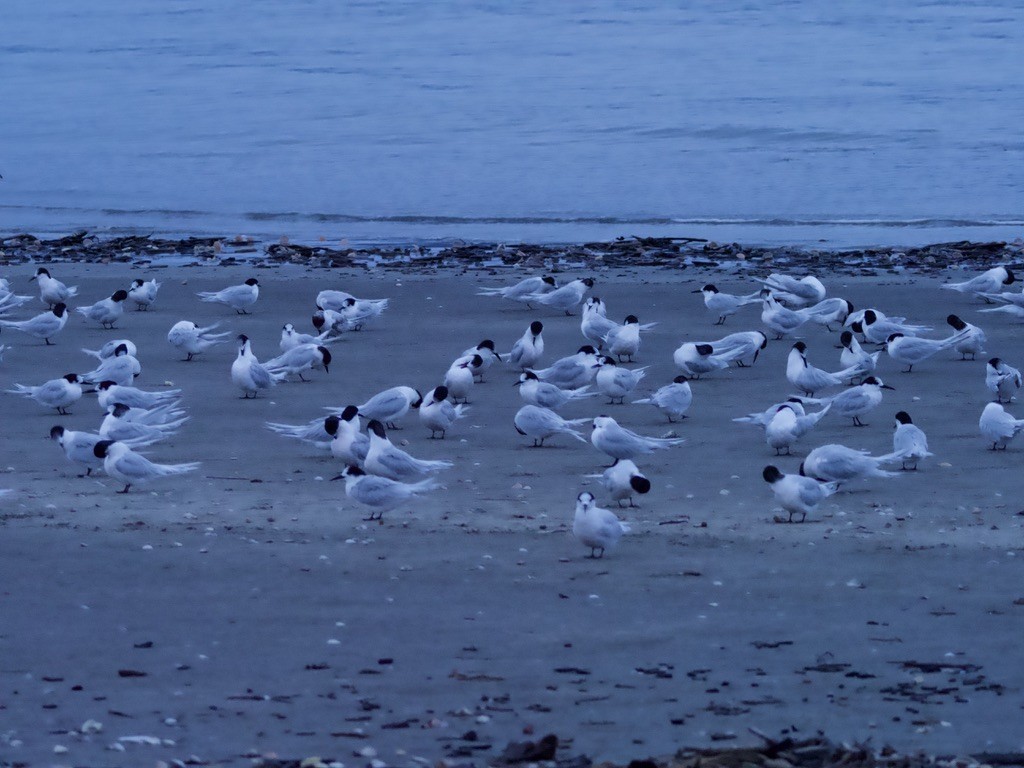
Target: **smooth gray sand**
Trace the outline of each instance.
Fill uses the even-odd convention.
[[[14,395],[2,395],[4,452],[0,485],[16,491],[0,503],[0,761],[63,765],[136,765],[192,756],[230,766],[261,754],[334,756],[349,765],[368,762],[353,753],[371,746],[387,764],[405,764],[471,747],[480,762],[512,740],[554,732],[595,759],[627,759],[730,736],[750,742],[749,726],[777,736],[784,729],[942,753],[1023,750],[1024,665],[1018,663],[1024,598],[1021,557],[1022,444],[991,453],[978,433],[987,356],[1024,363],[1019,324],[925,278],[823,276],[830,293],[930,324],[944,337],[949,311],[987,329],[989,355],[968,363],[946,352],[905,374],[883,354],[878,374],[895,387],[862,429],[828,416],[791,457],[775,457],[759,430],[729,421],[790,395],[783,364],[793,341],[771,342],[754,368],[725,370],[696,381],[690,417],[671,427],[651,406],[611,406],[599,397],[566,408],[568,418],[606,413],[643,434],[686,436],[688,444],[637,462],[655,484],[638,509],[620,510],[635,531],[603,560],[591,560],[568,532],[576,494],[587,487],[608,507],[602,491],[583,477],[609,462],[594,447],[560,437],[535,450],[511,426],[519,401],[511,371],[494,368],[471,396],[472,410],[442,441],[431,441],[414,414],[395,435],[415,456],[453,460],[442,490],[370,524],[347,498],[330,455],[268,432],[263,421],[302,422],[400,383],[426,390],[439,384],[451,358],[488,336],[505,352],[534,318],[545,322],[546,363],[584,344],[577,318],[474,295],[477,286],[507,284],[522,275],[505,270],[427,275],[357,271],[257,270],[263,293],[251,317],[196,300],[194,293],[241,282],[251,273],[241,266],[158,269],[57,264],[53,276],[80,286],[81,304],[94,302],[138,276],[166,280],[152,312],[129,312],[113,332],[73,319],[53,347],[5,329],[0,341],[11,346],[0,368],[2,389],[93,367],[80,350],[123,335],[140,344],[141,388],[181,387],[192,419],[177,436],[147,451],[155,461],[202,461],[200,471],[120,494],[110,478],[81,479],[47,435],[52,424],[96,430],[102,413],[89,395],[62,418]],[[324,287],[392,300],[384,319],[334,345],[335,365],[308,383],[286,383],[255,401],[242,400],[229,378],[234,342],[185,364],[164,339],[172,323],[187,318],[249,335],[261,360],[275,355],[285,321],[307,332],[315,294]],[[759,307],[747,307],[720,329],[692,290],[711,280],[724,290],[754,290],[752,281],[730,271],[598,270],[596,289],[617,321],[630,312],[660,325],[645,338],[638,363],[650,366],[644,393],[676,375],[670,355],[680,342],[760,328]],[[897,410],[907,410],[927,433],[935,457],[897,478],[851,484],[802,525],[776,524],[774,500],[760,470],[771,462],[792,473],[808,450],[830,441],[887,453]],[[813,364],[838,369],[837,335],[815,328],[802,333]],[[35,270],[26,265],[2,271],[19,287]],[[103,724],[98,734],[77,734],[88,719]]]

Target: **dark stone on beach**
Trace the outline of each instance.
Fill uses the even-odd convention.
[[[511,742],[504,750],[495,763],[506,765],[520,763],[553,760],[559,745],[559,738],[554,734],[548,734],[537,741]]]

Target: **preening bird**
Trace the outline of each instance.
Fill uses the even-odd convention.
[[[489,296],[496,296],[525,304],[531,308],[530,301],[530,295],[544,294],[554,290],[556,284],[554,278],[550,276],[537,276],[526,278],[511,286],[495,288],[481,288],[476,295]]]
[[[628,362],[632,362],[638,353],[641,341],[640,333],[654,327],[657,323],[641,324],[636,316],[631,314],[626,317],[622,325],[618,325],[607,333],[604,337],[604,341],[607,345],[608,354],[615,357],[621,362],[623,357],[626,357]]]
[[[337,340],[337,337],[330,337],[327,332],[316,335],[300,333],[295,329],[294,325],[290,323],[286,323],[282,328],[282,332],[279,344],[280,349],[282,353],[304,344],[325,345],[332,343]]]
[[[356,407],[351,405],[346,407],[340,415],[332,414],[324,421],[324,430],[333,437],[328,446],[333,457],[348,465],[356,466],[361,468],[369,451],[370,441],[366,433],[361,432],[360,418]]]
[[[688,379],[684,374],[675,377],[671,383],[660,388],[648,397],[633,401],[634,404],[651,404],[658,408],[668,419],[669,423],[673,423],[678,420],[683,419],[692,402],[692,391]]]
[[[333,355],[324,345],[312,343],[296,345],[262,364],[274,376],[280,375],[282,380],[290,375],[297,375],[300,380],[307,381],[302,374],[313,369],[321,369],[328,374]]]
[[[709,344],[714,350],[715,357],[724,362],[729,363],[735,362],[737,366],[743,368],[755,363],[761,351],[767,347],[768,339],[762,331],[746,331],[733,333],[719,339],[705,342],[697,342]]]
[[[106,342],[97,349],[93,350],[82,348],[82,352],[99,360],[103,360],[117,355],[119,347],[124,346],[128,354],[132,356],[137,356],[138,352],[137,347],[130,339],[114,339]]]
[[[777,339],[781,339],[797,330],[809,320],[809,316],[803,311],[789,309],[778,301],[770,290],[766,289],[761,291],[762,305],[761,321],[769,328],[775,332]]]
[[[899,455],[902,462],[902,470],[917,470],[919,460],[933,455],[928,449],[927,437],[923,431],[913,423],[909,413],[901,411],[896,414],[893,441],[893,452]]]
[[[620,368],[611,356],[599,357],[595,367],[597,371],[594,382],[598,390],[610,398],[609,403],[624,403],[624,398],[633,391],[645,375],[646,367],[634,369]]]
[[[343,319],[346,330],[359,331],[370,321],[381,316],[388,306],[389,300],[385,299],[368,300],[351,297],[343,302],[342,307],[339,311]]]
[[[477,383],[483,383],[484,379],[483,374],[492,366],[495,361],[501,362],[502,358],[496,351],[494,342],[490,339],[484,339],[477,346],[466,349],[459,358],[462,359],[468,358],[472,362],[474,356],[479,356],[480,360],[480,365],[472,368],[475,379]]]
[[[780,407],[789,405],[799,417],[806,414],[803,401],[806,399],[812,404],[817,401],[813,399],[796,397],[792,397],[784,401],[772,405],[763,411],[751,413],[745,416],[733,418],[732,421],[738,423],[750,424],[756,426],[765,427],[771,420]]]
[[[542,335],[543,325],[540,321],[533,321],[520,339],[513,345],[512,349],[506,356],[506,362],[515,369],[524,370],[535,367],[544,351],[544,343]]]
[[[462,404],[454,405],[448,401],[449,392],[446,386],[438,386],[425,396],[419,410],[420,419],[424,426],[431,430],[431,439],[435,439],[440,431],[440,439],[444,439],[447,431],[457,419],[465,417],[469,407]]]
[[[943,284],[942,288],[968,294],[981,295],[987,293],[995,293],[1001,291],[1003,286],[1012,284],[1016,279],[1013,273],[1008,267],[998,266],[965,281]]]
[[[984,354],[984,345],[987,340],[985,333],[981,328],[966,322],[953,313],[947,317],[947,323],[954,328],[962,338],[953,345],[953,350],[961,355],[961,359],[966,360],[969,354],[971,360],[976,359],[976,354]]]
[[[697,379],[704,374],[727,368],[730,362],[728,358],[716,354],[715,347],[711,344],[705,343],[685,342],[673,352],[673,360],[678,367],[682,369],[685,375],[691,379]]]
[[[477,354],[457,359],[449,368],[444,377],[444,384],[447,388],[452,401],[457,403],[460,399],[464,403],[468,403],[468,395],[472,391],[475,379],[474,371],[483,367],[483,357]]]
[[[641,473],[634,462],[625,459],[616,461],[602,473],[585,475],[585,477],[597,479],[613,500],[621,507],[623,501],[628,501],[628,507],[637,507],[633,500],[633,494],[647,494],[651,488],[650,480]]]
[[[983,437],[992,443],[992,450],[1005,450],[1008,444],[1024,427],[1024,419],[1017,419],[1007,412],[1000,403],[988,403],[984,409],[979,420],[979,428]]]
[[[877,360],[881,354],[881,350],[869,354],[861,347],[860,343],[851,331],[845,330],[841,333],[840,342],[843,350],[840,354],[840,365],[846,368],[857,367],[861,372],[860,376],[872,373],[877,366]]]
[[[204,327],[200,327],[192,321],[182,320],[175,324],[168,333],[167,339],[170,344],[187,355],[185,361],[191,361],[195,355],[203,352],[210,348],[227,340],[230,332],[211,333],[218,327],[219,323]]]
[[[824,326],[829,332],[833,323],[842,326],[848,317],[854,310],[853,304],[846,299],[838,298],[828,298],[820,301],[812,306],[807,307],[804,311],[809,321]]]
[[[871,477],[887,478],[896,476],[894,473],[881,469],[882,465],[900,459],[900,454],[892,453],[879,456],[872,456],[865,450],[852,449],[838,444],[827,444],[814,449],[809,453],[800,467],[800,473],[825,482],[845,483],[857,479]]]
[[[242,390],[244,399],[257,397],[260,390],[266,390],[276,385],[287,374],[281,373],[273,373],[260,363],[251,348],[251,343],[248,337],[243,334],[238,337],[239,345],[239,351],[231,367],[231,376],[233,383]]]
[[[791,452],[791,446],[813,428],[830,409],[832,404],[826,404],[824,408],[812,414],[798,413],[792,404],[783,404],[777,409],[772,417],[765,426],[765,436],[768,446],[776,451],[776,455],[782,455],[783,449],[788,456]]]
[[[59,304],[65,304],[71,298],[76,297],[79,288],[67,286],[62,282],[52,277],[47,269],[39,266],[34,276],[29,280],[36,280],[40,293],[40,299],[52,309]]]
[[[581,303],[586,293],[594,284],[594,280],[588,277],[572,281],[549,292],[528,294],[525,298],[528,303],[537,303],[552,309],[564,311],[565,315],[571,315],[573,309]]]
[[[841,385],[860,375],[863,369],[857,364],[837,372],[831,373],[810,365],[807,360],[806,354],[807,346],[803,341],[797,341],[791,350],[787,359],[786,376],[788,381],[804,393],[811,396],[822,389]]]
[[[146,281],[136,277],[128,291],[128,296],[136,305],[136,311],[146,311],[154,303],[161,284],[155,278],[148,281]]]
[[[591,296],[584,301],[582,306],[580,328],[583,336],[599,349],[603,347],[605,335],[617,328],[618,324],[607,318],[605,304],[598,296]]]
[[[996,402],[1012,402],[1015,395],[1022,385],[1022,376],[1019,370],[1009,365],[999,358],[995,357],[989,360],[986,366],[986,375],[985,380],[986,386],[996,397]]]
[[[777,299],[788,307],[797,308],[820,302],[825,298],[827,292],[820,280],[812,275],[808,275],[798,279],[779,273],[772,273],[765,279],[759,280]]]

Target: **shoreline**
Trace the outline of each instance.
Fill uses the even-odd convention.
[[[964,240],[909,247],[891,245],[866,248],[811,248],[804,246],[771,246],[710,241],[703,238],[623,236],[612,241],[556,244],[481,242],[455,242],[445,245],[415,245],[361,246],[292,242],[286,236],[273,243],[245,236],[164,238],[141,235],[102,238],[84,230],[49,240],[23,233],[0,238],[0,263],[8,265],[37,262],[160,264],[170,266],[247,263],[263,267],[288,263],[322,268],[357,267],[396,269],[473,266],[574,269],[597,266],[662,267],[674,268],[738,266],[751,270],[759,268],[822,269],[851,275],[879,269],[895,272],[934,273],[948,268],[981,269],[994,264],[1024,264],[1024,239],[987,242]]]

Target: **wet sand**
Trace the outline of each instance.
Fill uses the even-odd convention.
[[[829,416],[787,457],[776,458],[758,430],[729,420],[790,395],[783,365],[792,341],[772,342],[753,368],[723,371],[694,382],[690,417],[671,427],[651,406],[611,406],[599,397],[565,408],[567,418],[609,413],[637,432],[686,436],[688,444],[637,462],[654,483],[639,509],[620,510],[635,531],[603,560],[591,560],[568,532],[576,494],[586,487],[608,502],[586,475],[609,463],[594,447],[562,438],[535,450],[511,428],[519,401],[512,371],[492,369],[471,396],[472,410],[442,441],[432,441],[413,415],[393,437],[419,457],[452,459],[443,490],[370,524],[346,497],[330,455],[263,430],[264,420],[299,423],[393,385],[436,386],[455,355],[487,336],[506,351],[534,318],[544,321],[548,363],[583,344],[578,318],[474,295],[477,286],[507,284],[522,275],[508,270],[403,274],[356,270],[258,269],[263,293],[251,317],[196,300],[194,293],[240,282],[251,274],[245,267],[138,268],[57,264],[52,274],[80,287],[81,304],[94,302],[138,276],[166,280],[152,312],[128,312],[116,331],[105,331],[74,316],[53,347],[5,329],[2,389],[93,367],[80,349],[125,336],[140,345],[141,388],[181,387],[192,420],[174,437],[148,450],[154,461],[202,461],[200,471],[115,495],[121,485],[106,477],[82,479],[46,435],[53,424],[96,430],[102,413],[89,395],[62,418],[29,401],[4,394],[2,486],[16,492],[0,501],[0,761],[47,765],[136,765],[192,756],[222,765],[244,765],[255,755],[332,756],[352,766],[368,762],[367,746],[389,765],[453,755],[482,762],[511,741],[553,732],[592,758],[623,760],[691,745],[755,742],[747,729],[807,735],[820,728],[829,738],[943,753],[1021,750],[1024,668],[1017,661],[1024,601],[1021,557],[1022,443],[993,454],[976,431],[985,402],[984,361],[962,362],[945,353],[905,374],[883,354],[878,374],[895,387],[863,429]],[[286,383],[255,401],[242,400],[227,375],[236,349],[230,342],[186,364],[164,339],[172,323],[187,318],[249,335],[261,360],[273,356],[285,321],[307,332],[315,294],[324,287],[392,301],[383,320],[336,343],[331,373],[313,372],[311,383]],[[735,270],[591,270],[615,320],[631,313],[660,325],[645,338],[638,364],[649,365],[645,393],[676,375],[670,355],[680,342],[761,328],[758,307],[747,307],[718,329],[693,290],[709,280],[732,292],[755,287]],[[802,525],[777,524],[775,503],[760,470],[770,462],[792,472],[809,449],[831,441],[887,453],[897,410],[909,410],[937,456],[898,478],[852,484]],[[830,293],[934,325],[940,337],[950,311],[987,329],[989,354],[1024,363],[1019,324],[922,276],[823,277]],[[817,366],[838,369],[837,335],[815,327],[800,334]],[[2,270],[19,287],[35,270],[26,265]],[[103,724],[100,733],[80,734],[87,719]]]

